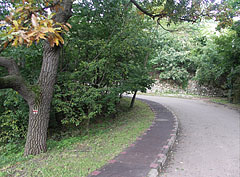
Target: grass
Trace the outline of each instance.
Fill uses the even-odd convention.
[[[156,92],[154,93],[139,93],[137,94],[144,95],[155,96],[168,97],[183,98],[189,98],[187,99],[196,98],[210,98],[210,96],[205,96],[193,94],[177,93],[172,92],[160,93]]]
[[[237,104],[233,104],[229,102],[227,98],[212,98],[208,101],[212,101],[211,102],[224,105],[230,108],[232,108],[240,111],[240,104],[239,103]]]
[[[224,105],[232,109],[234,109],[240,111],[240,104],[238,103],[234,104],[229,102],[227,98],[221,97],[223,98],[219,97],[205,96],[190,94],[186,94],[170,93],[172,94],[166,93],[140,93],[138,94],[145,95],[153,96],[170,97],[180,98],[191,99],[196,98],[203,99],[207,100],[207,101],[215,103]]]
[[[80,135],[63,139],[60,141],[48,140],[48,152],[33,157],[23,158],[23,145],[21,144],[14,147],[11,145],[7,145],[0,149],[0,176],[42,176],[46,177],[55,176],[67,177],[80,176],[84,177],[107,163],[127,147],[135,141],[137,137],[142,135],[146,129],[150,126],[154,118],[154,115],[150,108],[144,103],[137,100],[133,109],[129,110],[130,99],[122,99],[120,107],[120,113],[114,118],[103,118],[100,123],[92,124],[88,135]]]

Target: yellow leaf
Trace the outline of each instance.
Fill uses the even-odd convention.
[[[36,41],[38,44],[40,40],[40,39],[39,37]]]
[[[16,37],[12,45],[13,46],[17,46],[18,42],[18,37]]]
[[[54,33],[55,33],[55,30],[52,28],[48,28],[48,31]]]
[[[19,37],[19,43],[22,44],[23,44],[23,38],[21,37]]]
[[[10,34],[14,31],[13,28],[7,33]]]
[[[27,33],[27,38],[29,38],[35,35],[36,31],[29,31],[28,35]]]
[[[38,37],[42,39],[46,39],[45,34],[43,33],[39,33]]]
[[[54,29],[50,27],[42,27],[40,31],[43,33],[50,33],[48,32],[52,33],[55,33]]]
[[[56,45],[57,47],[59,45],[59,41],[58,38],[54,38],[54,42]]]
[[[23,7],[19,7],[21,8],[16,9],[16,12],[19,12],[23,10]]]
[[[31,46],[32,45],[32,41],[31,40],[27,43],[27,47]]]
[[[48,17],[48,19],[52,19],[55,14],[56,16],[56,13],[52,12],[54,13],[51,13]]]
[[[65,24],[70,28],[72,28],[72,26],[68,23]]]
[[[63,45],[64,43],[64,41],[61,35],[57,33],[55,33],[56,36]]]
[[[18,21],[17,19],[18,24],[21,25],[22,21],[20,18]]]
[[[17,31],[18,29],[18,24],[16,20],[13,20],[13,23],[16,29]]]
[[[37,18],[33,13],[31,18],[32,24],[35,28],[39,26],[37,19]]]
[[[46,28],[48,24],[45,20],[43,23]]]
[[[65,31],[69,31],[69,29],[66,25],[62,25],[62,26]]]

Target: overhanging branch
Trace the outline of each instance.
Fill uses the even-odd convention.
[[[6,89],[11,88],[18,92],[27,102],[30,102],[34,100],[35,95],[31,90],[31,89],[27,87],[24,80],[19,71],[18,67],[16,63],[13,59],[9,59],[4,57],[0,57],[0,66],[1,66],[7,69],[9,75],[2,77],[0,77],[0,89]]]
[[[158,25],[162,27],[160,28],[162,28],[166,31],[171,32],[177,32],[179,30],[175,30],[167,29],[160,23],[160,17],[157,21]]]
[[[178,31],[176,30],[170,30],[163,27],[160,22],[161,19],[166,17],[170,18],[172,17],[165,12],[157,14],[154,14],[149,12],[142,7],[134,0],[130,0],[130,2],[134,4],[138,10],[139,10],[144,14],[154,19],[157,18],[157,22],[159,26],[160,26],[165,30],[171,32]],[[180,21],[183,21],[195,23],[197,20],[198,19],[194,19],[182,17],[174,17],[176,18]]]
[[[1,77],[0,78],[0,89],[4,89],[11,88],[15,90],[19,90],[19,88],[21,84],[20,81],[21,83],[21,78],[19,76],[15,75],[7,75],[9,76]]]
[[[130,0],[130,2],[132,2],[140,11],[149,16],[153,18],[154,18],[154,15],[150,13],[144,9],[134,0]]]
[[[13,59],[9,59],[4,57],[0,57],[0,66],[5,67],[7,69],[8,69],[9,76],[10,75],[20,75],[18,67],[16,63]]]
[[[167,16],[167,14],[165,13],[153,14],[144,9],[134,0],[130,0],[130,2],[132,2],[137,8],[138,9],[143,13],[146,15],[147,15],[152,18],[154,19],[157,18],[163,18]]]

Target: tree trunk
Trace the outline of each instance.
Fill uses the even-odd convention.
[[[32,154],[30,155],[35,155],[47,151],[46,141],[47,139],[47,133],[49,118],[49,107],[48,105],[44,105],[42,104],[37,107],[35,107],[35,104],[31,104],[33,105],[29,105],[29,121],[27,137],[27,142],[26,140],[24,155],[26,156]],[[34,112],[37,111],[39,112]]]
[[[134,105],[137,92],[138,91],[135,91],[131,101],[130,108],[133,108]]]
[[[47,131],[49,122],[50,112],[51,103],[54,89],[54,85],[56,81],[57,72],[61,47],[51,47],[48,42],[44,43],[43,57],[43,61],[41,71],[38,82],[39,89],[40,93],[36,93],[34,100],[28,102],[29,106],[29,122],[28,127],[27,140],[25,145],[25,149],[24,156],[38,154],[42,152],[46,152],[47,148],[46,142],[47,138]],[[62,8],[59,9],[54,17],[55,21],[60,23],[64,23],[68,21],[72,14],[71,10],[73,1],[71,0],[62,0],[61,3]]]
[[[44,48],[43,61],[41,71],[38,82],[38,85],[41,92],[37,93],[35,99],[31,102],[29,102],[29,122],[28,129],[27,138],[24,155],[34,155],[38,154],[42,152],[46,152],[47,148],[46,142],[47,138],[47,132],[49,120],[51,102],[53,94],[55,81],[56,81],[57,71],[59,59],[60,51],[60,47],[56,47],[52,48],[48,43],[44,43]]]
[[[61,47],[52,47],[45,41],[43,52],[43,59],[41,71],[37,84],[37,88],[32,89],[30,85],[26,83],[22,76],[16,63],[13,59],[9,59],[4,57],[0,57],[0,66],[6,68],[8,71],[8,75],[4,77],[0,77],[0,89],[12,88],[18,92],[27,102],[29,106],[29,120],[27,138],[25,146],[25,150],[24,155],[33,155],[38,154],[42,152],[46,152],[47,148],[46,144],[47,136],[48,122],[49,124],[50,108],[54,89],[54,85],[56,81],[57,72],[59,60],[60,53]],[[71,0],[58,0],[62,7],[58,9],[55,16],[53,17],[55,21],[60,23],[64,23],[68,21],[72,14],[71,10],[73,1]]]

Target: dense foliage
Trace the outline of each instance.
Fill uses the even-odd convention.
[[[149,68],[148,60],[150,59],[154,50],[149,44],[153,41],[150,32],[152,26],[152,22],[138,15],[131,5],[120,1],[116,0],[111,2],[101,1],[86,1],[74,6],[74,15],[69,22],[72,24],[71,32],[64,36],[66,43],[61,54],[58,79],[55,89],[55,94],[53,100],[50,123],[50,127],[55,129],[69,125],[82,126],[88,126],[90,119],[95,119],[101,116],[114,115],[122,93],[127,92],[144,91],[149,88],[153,81],[148,74]],[[24,138],[26,134],[28,116],[27,115],[28,109],[21,97],[16,97],[17,93],[11,90],[1,91],[1,130],[0,132],[1,142],[11,141],[20,137]],[[33,86],[37,81],[37,77],[40,71],[41,53],[41,46],[35,45],[27,49],[18,48],[14,49],[10,48],[3,53],[3,55],[11,55],[15,57],[19,63],[22,74]],[[14,110],[10,109],[14,104]],[[122,5],[121,9],[117,8]]]
[[[233,17],[239,14],[238,0],[224,1],[220,4],[208,0],[196,1],[187,0],[173,1],[157,1],[113,0],[109,1],[99,0],[81,0],[74,3],[70,0],[47,1],[41,0],[4,1],[0,0],[0,44],[0,99],[0,144],[25,138],[27,128],[28,132],[24,155],[38,154],[47,150],[46,144],[48,125],[54,130],[58,128],[62,129],[73,127],[89,126],[90,122],[102,116],[110,115],[114,116],[123,93],[135,93],[130,107],[132,108],[137,91],[146,91],[154,81],[148,75],[155,70],[161,80],[171,80],[185,87],[189,79],[194,78],[201,84],[210,85],[221,88],[228,92],[230,101],[239,102],[239,71],[239,23],[233,24]],[[219,36],[205,36],[198,25],[203,16],[218,21],[218,29],[231,27]],[[173,21],[176,26],[170,30],[165,30]],[[196,23],[197,25],[186,23],[182,25],[177,24],[182,21]],[[162,30],[156,30],[153,22],[157,23]],[[6,58],[10,56],[15,59]]]
[[[239,36],[240,31],[239,30],[239,22],[236,22],[232,28],[224,31],[219,36],[213,35],[205,41],[203,45],[199,45],[194,51],[194,54],[197,59],[198,65],[198,69],[196,73],[196,77],[198,81],[202,84],[208,85],[212,85],[215,87],[221,88],[226,91],[226,94],[231,102],[238,103],[240,102],[239,91],[240,87],[239,83],[240,75],[240,52],[239,47],[240,43]]]
[[[160,36],[156,44],[157,46],[157,56],[151,60],[155,72],[160,80],[171,80],[182,86],[186,86],[189,80],[196,80],[201,85],[221,89],[229,99],[229,101],[236,103],[240,103],[239,94],[239,72],[240,62],[239,43],[240,45],[239,36],[239,23],[237,20],[230,28],[219,30],[216,29],[217,26],[215,22],[211,21],[206,21],[201,23],[186,26],[182,25],[177,25],[177,28],[182,30],[170,32],[164,32],[160,29],[159,36]]]
[[[189,79],[195,72],[196,68],[195,63],[191,56],[190,57],[191,50],[195,44],[192,38],[195,35],[194,30],[191,25],[187,24],[188,25],[187,29],[183,30],[186,26],[186,24],[178,26],[178,30],[171,32],[167,32],[161,29],[158,35],[158,39],[156,44],[156,48],[157,55],[151,60],[152,66],[153,64],[154,69],[158,75],[158,79],[163,80],[172,80],[178,84],[184,86],[186,86]]]
[[[23,98],[16,91],[12,90],[0,90],[0,142],[8,142],[14,140],[20,140],[26,136],[27,127],[28,123],[28,112],[29,110],[27,105]],[[37,75],[39,74],[42,54],[42,50],[40,46],[34,45],[27,49],[22,47],[14,48],[9,48],[2,53],[3,56],[7,56],[11,55],[17,62],[21,71],[21,73],[28,82],[34,85],[37,81]],[[0,75],[4,76],[7,71],[0,67]]]

